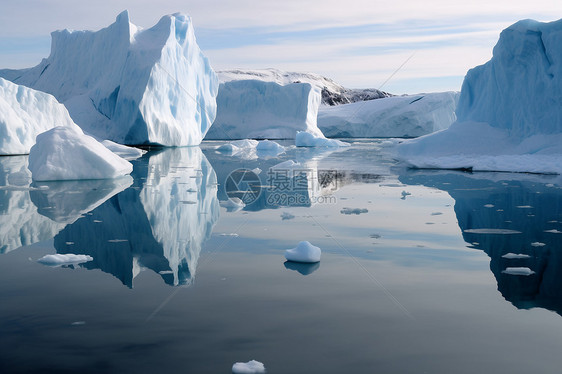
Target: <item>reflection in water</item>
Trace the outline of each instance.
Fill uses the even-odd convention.
[[[63,230],[55,236],[54,243],[58,253],[90,254],[94,260],[81,266],[90,269],[100,269],[117,277],[125,285],[132,287],[135,276],[144,269],[149,269],[160,274],[166,283],[172,285],[188,284],[193,280],[202,244],[210,235],[220,213],[216,196],[217,182],[215,173],[199,148],[176,148],[149,154],[134,163],[134,185],[110,199]]]
[[[312,263],[302,263],[290,261],[285,261],[284,264],[285,268],[291,270],[296,271],[301,274],[306,276],[311,274],[317,270],[318,270],[320,266],[320,262]]]
[[[326,148],[299,148],[278,158],[246,160],[242,164],[239,158],[222,154],[213,150],[206,150],[206,154],[213,165],[218,179],[222,186],[218,192],[219,201],[227,201],[228,197],[225,188],[228,184],[229,176],[241,169],[248,170],[259,170],[260,192],[258,198],[250,202],[246,202],[245,211],[259,211],[265,209],[276,209],[282,207],[309,207],[316,204],[333,204],[336,200],[333,194],[343,186],[354,182],[371,183],[378,183],[381,179],[380,175],[369,173],[359,173],[339,168],[328,168],[319,166],[328,157],[334,157],[344,150],[337,150]],[[299,165],[289,168],[275,167],[285,160],[293,160]]]
[[[562,314],[562,234],[555,233],[562,230],[562,189],[556,185],[556,177],[492,173],[471,174],[452,172],[424,172],[406,173],[399,179],[406,184],[420,184],[441,189],[449,193],[455,200],[455,212],[465,241],[471,244],[472,248],[481,249],[491,257],[490,267],[498,283],[498,289],[507,300],[517,307],[523,309],[542,307]],[[534,273],[519,271],[504,271],[508,268],[527,268]],[[516,275],[526,273],[531,275]]]

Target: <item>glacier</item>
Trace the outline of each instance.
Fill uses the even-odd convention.
[[[56,127],[37,136],[36,142],[31,148],[29,155],[29,167],[34,181],[46,181],[92,179],[104,179],[120,177],[131,173],[133,169],[132,164],[114,153],[92,137],[84,134],[80,128]]]
[[[335,106],[320,106],[317,123],[321,131],[328,137],[354,138],[391,137],[417,137],[448,128],[456,119],[455,112],[459,97],[459,92],[442,92],[425,94],[390,97]]]
[[[167,146],[186,146],[199,144],[214,120],[216,113],[216,98],[218,91],[218,77],[197,45],[191,18],[179,13],[163,16],[155,26],[143,30],[130,22],[128,12],[124,11],[117,16],[115,23],[98,31],[75,31],[65,30],[52,32],[51,55],[33,68],[18,70],[5,69],[0,71],[0,76],[19,84],[51,94],[66,106],[73,120],[86,132],[100,139],[108,139],[118,143],[131,145],[152,144]]]
[[[15,84],[7,80],[0,78],[0,155],[9,155],[28,154],[35,141],[37,135],[56,126],[76,127],[64,105],[60,104],[53,96],[46,93],[34,90],[24,86]]]
[[[321,92],[309,83],[290,83],[285,85],[277,83],[252,79],[250,80],[234,80],[221,83],[217,98],[217,112],[215,121],[204,139],[213,140],[228,140],[252,138],[257,139],[293,139],[297,131],[307,131],[319,136],[323,136],[317,125],[317,117],[321,99]]]
[[[558,46],[562,43],[562,20],[546,23],[523,19],[502,31],[490,61],[469,71],[464,80],[456,113],[458,119],[449,129],[404,142],[395,149],[396,157],[411,166],[419,168],[467,169],[475,171],[503,171],[562,174],[562,136],[562,54]]]

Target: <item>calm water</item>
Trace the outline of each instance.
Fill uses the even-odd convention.
[[[562,362],[562,191],[559,177],[518,174],[415,171],[398,168],[385,153],[385,142],[371,139],[337,151],[291,149],[279,156],[250,154],[229,156],[215,152],[216,143],[204,143],[201,148],[168,149],[150,153],[135,162],[133,176],[116,180],[30,184],[25,169],[26,157],[0,157],[0,373],[164,373],[229,373],[234,362],[255,359],[263,362],[270,373],[559,373]],[[322,262],[309,266],[285,262],[283,254],[303,239],[323,248]],[[37,259],[52,253],[89,254],[94,260],[65,268],[39,265]],[[246,199],[246,207],[239,210],[224,203],[233,195]],[[269,169],[284,160],[299,161],[297,170]],[[535,273],[527,276],[504,273],[508,267],[527,267]],[[506,259],[506,253],[525,254],[526,258]]]

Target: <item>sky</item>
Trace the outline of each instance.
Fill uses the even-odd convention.
[[[501,30],[521,19],[531,18],[541,21],[552,21],[562,18],[562,0],[494,0],[457,1],[453,0],[296,0],[271,1],[241,0],[102,0],[87,3],[75,0],[1,0],[0,27],[0,68],[22,68],[34,66],[50,53],[50,32],[61,29],[96,30],[108,26],[122,10],[128,9],[132,23],[145,28],[151,27],[165,14],[180,12],[192,17],[198,44],[210,60],[214,70],[274,68],[322,74],[349,88],[377,88],[396,94],[460,90],[466,71],[489,60]]]

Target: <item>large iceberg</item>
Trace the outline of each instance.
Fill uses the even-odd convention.
[[[35,143],[35,139],[37,135],[54,127],[59,126],[76,127],[66,108],[51,95],[22,86],[0,78],[0,155],[6,155],[27,154]]]
[[[52,94],[66,106],[72,118],[84,131],[101,139],[108,139],[123,144],[158,144],[168,146],[182,146],[199,144],[215,118],[218,87],[218,77],[197,45],[190,17],[182,14],[165,15],[153,28],[143,30],[130,22],[128,12],[124,11],[117,18],[115,23],[97,32],[64,30],[52,32],[51,55],[34,68],[19,70],[0,70],[0,76],[19,84]]]
[[[459,96],[459,92],[444,92],[417,95],[388,97],[380,99],[335,106],[321,106],[318,115],[318,126],[325,136],[332,137],[365,138],[380,137],[417,137],[448,128],[456,119],[455,112]]]
[[[415,167],[465,169],[488,171],[507,171],[549,173],[562,173],[562,55],[562,51],[559,47],[562,42],[562,20],[549,23],[543,23],[531,20],[524,20],[516,23],[502,32],[490,61],[469,71],[464,80],[457,110],[457,121],[448,130],[405,142],[397,147],[397,157]]]
[[[112,152],[107,147],[90,136],[84,134],[80,128],[56,127],[37,136],[36,144],[31,147],[29,158],[29,169],[35,181],[46,181],[92,179],[106,179],[119,177],[132,173],[133,167],[131,163]]]
[[[233,80],[221,83],[217,99],[217,115],[212,127],[206,135],[206,139],[224,139],[228,140],[249,138],[260,139],[293,139],[297,131],[306,131],[319,136],[323,136],[317,125],[317,115],[321,100],[321,91],[308,83],[295,83],[283,84],[258,80]]]

